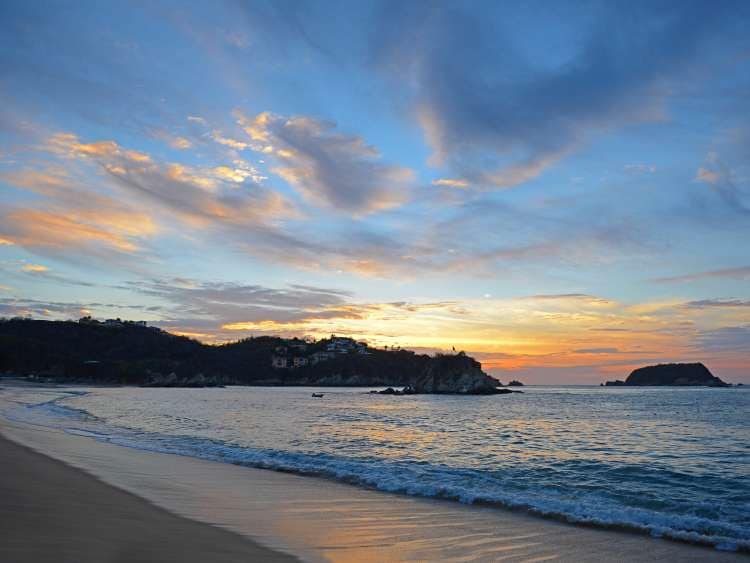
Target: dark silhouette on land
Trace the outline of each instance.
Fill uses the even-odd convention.
[[[605,386],[699,386],[724,387],[729,385],[711,373],[703,363],[673,363],[642,367],[632,371],[625,381],[618,380],[606,382]]]
[[[492,394],[501,383],[481,371],[481,364],[463,353],[432,357],[400,349],[375,349],[349,338],[336,336],[316,341],[265,336],[219,345],[207,345],[187,337],[174,335],[143,323],[114,320],[102,322],[83,317],[79,322],[14,319],[0,321],[0,373],[28,377],[36,381],[135,385],[161,387],[199,387],[229,385],[397,386],[408,386],[420,393]]]

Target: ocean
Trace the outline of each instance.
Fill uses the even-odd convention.
[[[2,395],[13,402],[2,414],[10,419],[51,427],[124,446],[288,472],[315,475],[388,492],[508,508],[575,523],[643,532],[651,535],[711,545],[718,549],[750,551],[750,389],[551,387],[525,387],[522,394],[479,397],[439,396],[383,396],[352,388],[277,388],[243,387],[191,389],[7,387]],[[324,392],[324,398],[312,398],[312,392]]]

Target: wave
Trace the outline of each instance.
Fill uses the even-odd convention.
[[[542,479],[536,481],[531,475],[523,479],[516,478],[511,487],[509,480],[490,472],[471,468],[459,468],[423,462],[395,461],[372,457],[349,457],[320,453],[297,452],[236,446],[213,439],[140,432],[108,424],[84,411],[56,403],[65,397],[30,406],[36,412],[27,411],[41,424],[50,423],[52,418],[65,417],[70,425],[65,431],[122,446],[143,450],[180,455],[250,467],[325,478],[386,492],[500,507],[581,525],[623,530],[713,547],[720,550],[750,552],[750,528],[732,521],[686,513],[682,514],[628,505],[598,491],[576,494],[558,486],[546,485]],[[634,471],[626,467],[620,471]]]

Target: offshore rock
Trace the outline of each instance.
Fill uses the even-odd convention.
[[[452,394],[475,395],[486,395],[513,392],[507,389],[498,389],[499,381],[482,371],[481,364],[462,352],[455,355],[438,355],[430,359],[423,371],[413,378],[409,386],[410,393],[419,394]]]
[[[611,381],[608,381],[604,384],[601,385],[608,386],[624,386],[626,385],[625,381],[619,380],[615,380]]]
[[[222,387],[223,383],[222,379],[218,377],[207,377],[200,373],[190,377],[179,377],[173,372],[165,376],[162,374],[151,374],[150,378],[140,386],[144,387],[190,387],[194,388],[209,387]]]
[[[625,381],[625,385],[630,386],[701,386],[724,387],[729,385],[711,373],[703,363],[674,363],[672,364],[661,364],[653,366],[648,366],[634,370]]]

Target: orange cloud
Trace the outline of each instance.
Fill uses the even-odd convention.
[[[70,180],[65,170],[60,168],[50,168],[46,170],[25,170],[12,172],[0,175],[0,179],[14,186],[45,195],[54,195],[61,189],[65,188],[69,184]]]
[[[81,143],[76,135],[71,133],[57,133],[48,140],[47,146],[51,152],[70,157],[85,157],[110,156],[119,152],[119,147],[116,142],[109,140],[101,141],[90,143]]]
[[[22,271],[36,273],[45,272],[49,270],[49,268],[45,266],[37,264],[27,264],[22,267]]]
[[[236,224],[262,223],[296,215],[292,206],[281,194],[258,187],[229,196],[226,192],[249,179],[257,185],[265,179],[253,166],[239,159],[234,160],[231,166],[224,165],[203,169],[177,163],[158,163],[149,155],[138,151],[125,149],[113,141],[101,141],[90,143],[81,143],[76,135],[64,133],[53,136],[48,143],[51,150],[69,156],[84,158],[95,157],[104,170],[121,186],[133,192],[140,197],[146,197],[178,214],[192,225],[206,225],[215,220]]]
[[[210,136],[212,140],[219,144],[230,147],[231,149],[238,150],[244,150],[248,148],[251,144],[245,142],[239,141],[235,139],[225,137],[218,131],[213,131]]]
[[[462,188],[466,188],[470,185],[468,181],[463,179],[447,178],[440,178],[432,181],[431,184],[435,186],[443,187]]]
[[[143,214],[120,212],[113,210],[75,210],[53,211],[22,209],[10,213],[4,217],[3,228],[13,231],[13,237],[17,244],[27,247],[66,248],[94,244],[101,245],[118,251],[131,253],[138,250],[137,239],[153,235],[156,231],[156,226],[148,215]]]
[[[253,321],[225,323],[220,329],[233,332],[306,335],[321,337],[332,333],[352,335],[378,346],[390,345],[429,350],[449,350],[454,347],[477,355],[486,369],[568,368],[578,366],[618,375],[645,362],[707,359],[711,354],[696,347],[696,336],[711,327],[750,324],[750,308],[741,305],[713,308],[709,311],[685,307],[685,303],[674,302],[626,304],[589,295],[569,294],[508,299],[489,299],[432,303],[395,303],[341,304],[309,312],[291,320],[262,319]]]
[[[177,137],[169,141],[170,146],[175,149],[184,150],[192,147],[192,142],[184,137]]]

